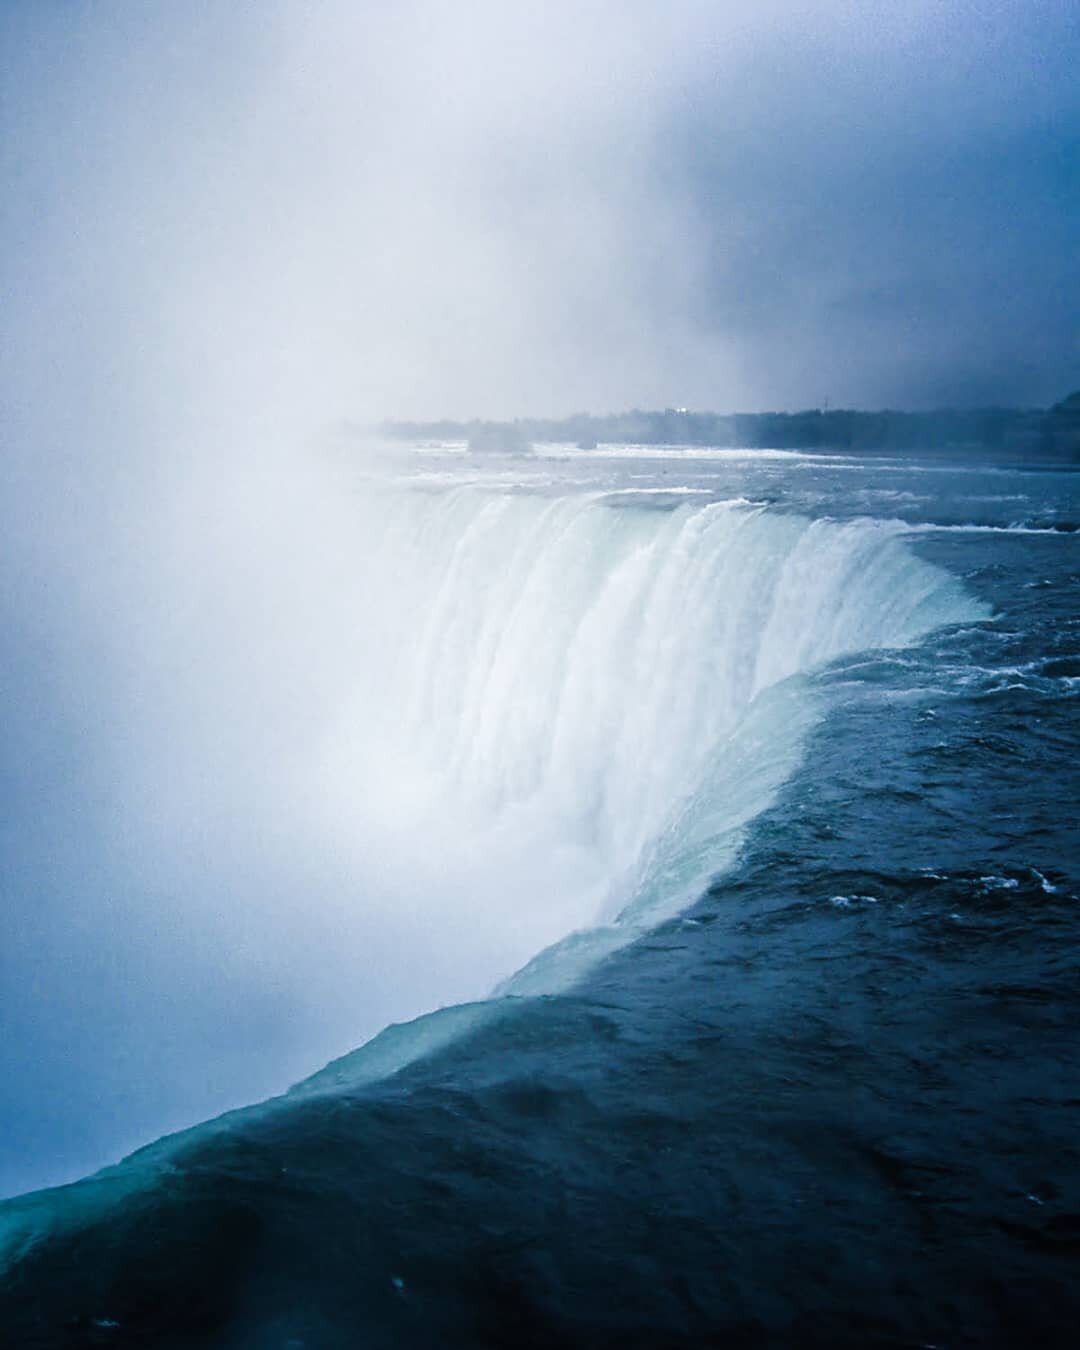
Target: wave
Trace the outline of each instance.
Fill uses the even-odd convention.
[[[1044,522],[1019,521],[1002,525],[982,523],[956,523],[940,524],[929,522],[903,524],[902,528],[908,533],[990,533],[1054,535],[1070,535],[1077,532],[1078,526],[1074,521],[1048,521]]]
[[[571,443],[555,442],[541,442],[535,450],[546,458],[585,459],[635,459],[715,461],[753,461],[780,460],[792,462],[858,463],[856,457],[839,453],[760,447],[717,447],[693,445],[660,445],[649,443],[604,444],[594,449],[584,449]]]

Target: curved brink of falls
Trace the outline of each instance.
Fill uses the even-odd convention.
[[[500,987],[507,993],[555,992],[603,954],[692,901],[730,857],[742,827],[768,804],[797,761],[806,731],[821,713],[800,674],[853,651],[908,645],[942,624],[985,617],[956,580],[909,553],[895,524],[865,519],[842,523],[773,512],[739,499],[659,507],[629,503],[622,493],[548,497],[467,487],[448,491],[383,490],[364,500],[362,530],[381,584],[362,607],[370,655],[360,689],[325,758],[326,781],[386,886],[414,887],[416,840],[435,852],[435,883],[498,893],[477,942],[493,953],[489,984],[520,971]],[[447,917],[469,920],[473,897]]]
[[[648,505],[623,495],[542,496],[467,487],[438,491],[379,485],[358,504],[358,528],[369,567],[356,608],[369,655],[354,700],[319,757],[324,806],[354,841],[372,886],[401,896],[427,886],[447,902],[436,921],[475,925],[482,977],[508,995],[563,990],[599,959],[689,903],[732,857],[746,824],[768,805],[798,762],[805,736],[823,710],[803,673],[850,651],[910,645],[937,626],[985,617],[956,580],[910,553],[897,526],[869,520],[830,522],[773,512],[743,501]],[[292,1090],[304,1095],[384,1077],[506,1006],[497,1000],[454,1007],[388,1031]],[[93,1180],[10,1203],[0,1211],[0,1237],[10,1255],[54,1221],[74,1221],[130,1192],[148,1171],[158,1171],[186,1133],[153,1147]]]

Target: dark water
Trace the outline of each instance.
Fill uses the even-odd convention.
[[[1080,1322],[1080,858],[1077,846],[1077,735],[1080,692],[1080,540],[1074,475],[951,466],[816,461],[703,464],[664,458],[610,464],[583,456],[545,464],[525,491],[593,481],[698,487],[770,502],[772,509],[838,517],[877,515],[918,525],[984,527],[914,530],[907,546],[958,577],[994,611],[989,622],[940,630],[915,648],[847,657],[811,677],[825,710],[795,774],[747,834],[739,859],[693,907],[599,965],[569,994],[503,1000],[460,1038],[374,1083],[315,1087],[193,1133],[94,1181],[0,1208],[12,1238],[0,1305],[0,1342],[14,1346],[412,1347],[1075,1346]],[[528,480],[518,464],[483,471]]]

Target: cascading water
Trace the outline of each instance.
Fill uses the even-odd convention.
[[[337,800],[333,815],[356,835],[375,890],[405,906],[418,891],[440,895],[439,923],[472,930],[471,997],[478,997],[541,950],[574,933],[503,987],[510,992],[548,992],[564,986],[598,957],[692,900],[731,856],[742,826],[768,804],[797,761],[804,735],[816,714],[811,691],[794,677],[845,652],[909,644],[939,624],[981,616],[956,580],[911,554],[892,525],[870,521],[813,521],[750,503],[597,493],[549,494],[468,486],[445,489],[382,484],[357,504],[364,554],[379,580],[359,606],[368,652],[360,685],[326,752],[323,781]]]
[[[423,934],[423,953],[450,952],[428,981],[425,1016],[387,1030],[250,1115],[382,1078],[515,1005],[489,993],[528,995],[563,990],[607,954],[693,901],[733,856],[746,825],[775,799],[825,705],[807,672],[847,652],[911,644],[937,626],[986,616],[957,580],[911,553],[898,522],[813,520],[746,501],[663,493],[537,491],[370,480],[348,511],[356,543],[339,580],[356,599],[354,619],[363,640],[354,693],[315,753],[315,764],[297,763],[292,802],[311,811],[303,836],[314,849],[346,854],[357,906],[393,915],[396,932]],[[165,1174],[188,1145],[232,1128],[226,1118],[159,1142],[72,1190],[40,1193],[6,1207],[0,1237],[6,1260],[48,1231],[92,1221]],[[407,948],[400,963],[415,975],[417,949]],[[415,1002],[390,1016],[416,1015]]]

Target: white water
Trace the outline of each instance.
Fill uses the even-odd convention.
[[[603,956],[690,902],[733,857],[747,824],[776,798],[825,707],[806,673],[842,654],[911,644],[938,625],[985,617],[956,580],[912,555],[895,523],[813,521],[746,503],[687,499],[661,510],[620,493],[539,495],[481,486],[436,489],[369,479],[349,516],[357,546],[339,583],[352,596],[364,650],[352,699],[339,711],[292,801],[306,801],[312,818],[301,827],[312,848],[348,853],[357,906],[393,917],[395,931],[417,934],[402,944],[398,1018],[416,1014],[418,986],[428,1009],[485,998],[499,981],[507,994],[550,992],[566,987]],[[513,1006],[501,999],[446,1009],[387,1031],[293,1089],[307,1094],[382,1077]],[[170,1160],[187,1133],[157,1144],[74,1191],[42,1193],[4,1207],[0,1243],[10,1254],[47,1227],[118,1202]],[[362,952],[351,952],[343,922],[341,949],[326,960],[351,962],[358,986],[370,976]],[[229,1127],[228,1118],[199,1128],[200,1135]]]
[[[771,801],[796,764],[807,731],[820,711],[800,675],[846,652],[908,645],[939,624],[982,617],[958,583],[905,549],[899,527],[872,521],[816,522],[745,503],[687,500],[673,509],[653,509],[615,493],[544,496],[474,485],[443,490],[370,484],[356,511],[370,583],[357,609],[368,652],[355,695],[324,751],[320,810],[354,841],[371,893],[468,945],[468,987],[431,991],[431,1003],[480,996],[566,934],[587,931],[534,962],[505,988],[515,992],[560,989],[600,956],[689,902],[730,859],[744,825]]]

